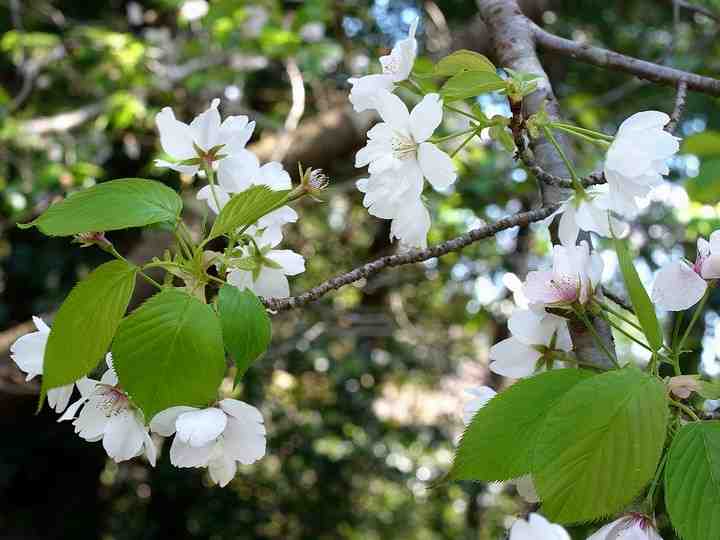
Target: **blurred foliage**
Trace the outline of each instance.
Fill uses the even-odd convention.
[[[497,539],[512,516],[529,509],[508,487],[438,483],[448,469],[454,441],[460,432],[462,389],[487,382],[487,347],[502,336],[512,300],[510,276],[544,263],[549,244],[545,229],[510,231],[437,261],[385,273],[358,287],[347,287],[308,309],[273,318],[273,345],[267,356],[247,373],[239,397],[261,408],[268,423],[269,453],[258,465],[245,468],[225,491],[210,487],[200,471],[173,469],[165,453],[156,470],[139,461],[117,465],[103,460],[101,447],[76,440],[69,425],[57,425],[49,415],[32,416],[34,399],[1,401],[0,422],[8,436],[0,448],[0,538],[136,538],[419,539]],[[347,77],[377,68],[377,57],[406,33],[412,18],[421,13],[420,44],[427,58],[445,53],[431,46],[431,19],[422,12],[424,3],[407,0],[210,1],[206,14],[197,17],[202,1],[164,0],[131,1],[3,0],[0,9],[0,151],[0,329],[55,309],[76,279],[106,259],[101,253],[69,247],[66,241],[16,229],[15,223],[31,219],[57,198],[100,181],[123,177],[156,178],[179,190],[191,202],[195,188],[190,181],[151,164],[161,153],[152,119],[164,105],[186,120],[220,96],[223,114],[247,114],[258,122],[254,140],[281,129],[292,103],[284,61],[294,56],[302,72],[307,93],[305,119],[347,102]],[[695,239],[720,227],[720,111],[715,100],[692,93],[678,134],[687,140],[673,164],[671,180],[634,227],[631,239],[640,276],[648,285],[653,271],[670,256],[692,255]],[[713,21],[684,11],[675,25],[670,3],[635,0],[616,2],[551,1],[540,21],[551,31],[713,76],[720,72],[720,41]],[[308,258],[308,272],[293,281],[298,292],[387,250],[387,225],[368,215],[352,182],[359,177],[350,155],[336,158],[327,204],[301,203],[299,225],[287,228],[286,243]],[[427,193],[433,217],[432,243],[537,203],[536,183],[494,141],[465,146],[457,158],[462,178],[447,194]],[[549,55],[543,57],[569,120],[610,133],[631,113],[645,109],[672,110],[673,90],[635,81],[625,76]],[[715,354],[720,333],[716,304],[692,340],[707,351],[691,361],[715,376],[720,371]],[[471,24],[477,8],[472,0],[437,1],[453,33]],[[596,149],[576,144],[576,161],[585,172],[597,168],[602,157]],[[477,104],[489,117],[510,112],[502,96],[484,95]],[[143,241],[137,230],[110,235],[124,254]],[[620,286],[614,258],[602,243],[611,289]],[[642,359],[641,353],[619,338],[622,354]],[[467,127],[456,115],[445,122],[448,132]]]

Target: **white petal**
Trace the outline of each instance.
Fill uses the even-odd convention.
[[[292,188],[292,182],[289,173],[284,169],[282,164],[278,162],[270,162],[260,167],[258,177],[255,183],[265,185],[274,190],[287,190]]]
[[[291,250],[272,250],[267,253],[266,257],[280,265],[284,274],[290,276],[297,275],[305,271],[305,258]]]
[[[241,150],[219,161],[217,175],[219,184],[226,192],[233,193],[241,192],[249,188],[254,183],[258,176],[260,167],[258,159],[256,155],[248,150]]]
[[[449,155],[437,148],[434,144],[425,142],[419,145],[418,150],[418,160],[421,168],[424,175],[436,190],[441,190],[448,187],[456,180],[457,176],[455,166]]]
[[[54,409],[56,413],[62,413],[67,407],[75,385],[73,384],[51,389],[47,393],[47,397],[49,406]]]
[[[60,417],[59,416],[58,422],[74,419],[77,412],[80,407],[87,402],[88,398],[87,397],[83,397],[78,400],[70,405]]]
[[[196,144],[206,151],[218,144],[223,143],[220,140],[220,129],[221,120],[219,112],[217,108],[219,104],[219,99],[214,99],[208,109],[194,118],[190,125],[193,138]]]
[[[193,447],[199,447],[204,446],[213,441],[224,431],[227,421],[227,417],[225,413],[217,408],[212,407],[205,409],[181,413],[177,418],[175,425],[177,430],[176,435],[181,441]]]
[[[148,461],[153,467],[156,465],[157,455],[157,448],[152,438],[146,430],[144,433],[143,447],[142,451]]]
[[[252,135],[255,126],[255,122],[248,122],[248,117],[244,115],[239,116],[230,116],[225,119],[220,126],[219,130],[221,143],[225,145],[222,149],[220,153],[230,155],[234,154],[245,148],[246,145]]]
[[[50,327],[38,316],[32,316],[32,320],[38,332],[48,334],[50,333]],[[720,250],[717,251],[720,253]],[[712,235],[711,240],[712,242]]]
[[[702,277],[706,279],[716,279],[720,278],[720,250],[715,255],[711,255],[703,262],[701,270]]]
[[[176,419],[182,414],[193,411],[197,411],[198,409],[194,407],[184,406],[176,406],[164,410],[158,413],[151,419],[150,426],[151,431],[167,438],[176,432]]]
[[[290,290],[287,278],[283,270],[275,269],[267,267],[263,267],[260,271],[256,279],[252,284],[252,289],[258,296],[262,296],[266,298],[284,298],[290,296]]]
[[[643,111],[634,114],[622,122],[618,130],[618,134],[644,130],[652,128],[661,129],[670,122],[670,118],[666,113],[658,111]]]
[[[542,355],[537,351],[529,347],[513,337],[511,337],[496,344],[489,350],[489,357],[492,361],[489,367],[490,370],[500,375],[513,378],[520,378],[532,375],[535,371],[536,363]]]
[[[255,407],[243,401],[230,398],[225,398],[218,403],[219,407],[228,415],[240,420],[262,424],[264,421],[261,412]]]
[[[443,116],[442,101],[438,94],[426,94],[423,99],[415,106],[410,114],[410,130],[414,140],[418,143],[423,142],[430,138],[441,122]]]
[[[212,458],[208,464],[208,471],[212,481],[221,487],[225,487],[235,476],[237,471],[237,462],[224,452]]]
[[[527,521],[520,519],[516,520],[511,528],[510,533],[509,540],[571,540],[569,535],[561,526],[551,523],[538,514],[531,513]]]
[[[192,447],[175,437],[170,450],[170,459],[172,464],[178,468],[199,467],[203,467],[207,465],[209,459],[215,444],[214,442],[202,447]]]
[[[223,439],[225,451],[229,456],[243,464],[251,464],[262,458],[266,452],[266,439],[265,428],[263,424],[258,423],[251,419],[230,417],[228,423]]]
[[[579,227],[576,220],[576,209],[572,203],[566,205],[560,219],[558,232],[559,238],[562,244],[568,246],[572,246],[576,244],[577,238],[579,231]]]
[[[82,438],[89,441],[94,441],[99,439],[104,433],[108,418],[103,408],[104,397],[93,395],[87,401],[76,419],[73,423],[77,434]]]
[[[45,348],[49,334],[45,332],[38,331],[24,335],[19,338],[11,345],[10,350],[11,358],[23,372],[27,373],[26,380],[30,380],[36,376],[43,373],[43,365]]]
[[[409,113],[407,108],[400,98],[390,92],[380,90],[378,94],[376,102],[378,112],[385,123],[389,124],[393,129],[407,132],[409,127]]]
[[[221,187],[217,185],[213,186],[208,185],[198,190],[196,197],[198,200],[205,201],[214,213],[218,215],[219,211],[216,201],[220,204],[220,210],[224,207],[230,199],[230,194]]]
[[[660,269],[657,273],[652,291],[652,298],[659,308],[670,311],[683,311],[695,305],[703,296],[707,288],[707,283],[687,265],[679,261],[673,261]]]
[[[199,166],[195,165],[181,165],[156,158],[155,162],[155,166],[163,168],[168,168],[182,174],[191,176],[195,174],[199,171]]]
[[[720,230],[717,230],[710,234],[709,241],[710,252],[720,256]],[[39,326],[37,330],[40,330]]]
[[[143,445],[146,429],[140,422],[133,412],[125,411],[111,415],[107,422],[104,433],[103,442],[103,446],[108,454],[114,461],[119,462],[134,458],[141,450]]]
[[[390,239],[396,238],[405,246],[411,248],[418,248],[422,249],[427,247],[427,235],[431,225],[431,221],[430,214],[420,198],[419,197],[406,201],[405,205],[398,208],[398,213],[392,221],[391,226]]]
[[[349,99],[354,109],[357,113],[370,109],[375,109],[377,106],[377,96],[380,91],[392,91],[394,87],[392,76],[381,74],[374,74],[358,78],[350,78],[348,81],[352,86],[349,96]]]
[[[95,391],[98,381],[85,377],[84,377],[75,382],[80,393],[84,397],[88,397]]]
[[[165,106],[156,116],[156,122],[159,132],[161,145],[164,151],[175,159],[179,160],[189,159],[195,157],[196,153],[193,147],[193,141],[191,129],[188,125],[177,120],[171,108]]]
[[[229,271],[226,278],[228,283],[242,290],[247,288],[253,291],[253,279],[252,272],[235,268],[234,268]]]
[[[463,411],[463,421],[465,425],[469,425],[476,412],[487,404],[497,393],[491,388],[487,386],[478,387],[466,390],[466,392],[474,396],[474,399],[465,404]]]

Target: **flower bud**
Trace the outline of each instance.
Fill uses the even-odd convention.
[[[73,239],[73,243],[79,243],[81,248],[89,247],[93,245],[96,245],[102,249],[105,250],[109,249],[112,245],[106,237],[104,232],[88,232],[76,234]]]
[[[322,169],[315,169],[309,168],[303,171],[302,165],[299,163],[299,170],[301,181],[299,189],[300,193],[309,195],[319,202],[323,202],[319,197],[320,192],[324,190],[328,187],[330,182],[328,177],[324,173]]]
[[[697,375],[682,375],[670,378],[668,382],[668,388],[670,392],[680,399],[686,399],[690,396],[692,392],[698,392],[701,387],[701,383]]]

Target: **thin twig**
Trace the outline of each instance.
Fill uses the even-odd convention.
[[[678,84],[673,110],[670,121],[665,128],[669,133],[674,133],[685,110],[687,95],[687,85],[684,81],[680,81]]]
[[[421,250],[414,250],[398,254],[382,257],[357,268],[353,270],[330,279],[295,297],[283,298],[271,298],[263,299],[264,306],[275,312],[284,311],[296,308],[317,300],[329,292],[378,273],[382,269],[417,263],[458,251],[475,242],[493,236],[499,232],[518,226],[522,227],[534,222],[543,220],[557,209],[556,204],[529,211],[515,214],[499,220],[489,225],[482,226],[450,240]]]

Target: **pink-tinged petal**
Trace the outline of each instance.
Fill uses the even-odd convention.
[[[489,351],[489,357],[492,361],[488,368],[495,373],[506,377],[517,378],[527,377],[531,375],[535,372],[536,364],[542,355],[539,352],[516,339],[512,337],[495,344]]]
[[[720,255],[720,230],[712,232],[709,238],[709,248],[710,252],[715,254]],[[40,328],[37,329],[40,330]]]
[[[176,422],[178,417],[182,414],[198,410],[198,408],[186,406],[176,406],[164,410],[156,414],[152,419],[150,423],[150,430],[164,437],[168,437],[172,435],[176,432]]]
[[[174,113],[170,107],[164,107],[156,116],[156,124],[159,130],[161,146],[166,153],[178,161],[191,158],[196,157],[196,153],[193,147],[193,142],[192,131],[188,125],[177,120]]]
[[[202,447],[192,447],[175,437],[171,446],[170,455],[171,463],[178,468],[203,467],[207,465],[215,444],[214,442]]]
[[[716,252],[716,255],[711,255],[704,260],[701,267],[701,274],[704,279],[716,279],[720,278],[720,252]]]
[[[654,302],[659,308],[670,311],[683,311],[695,305],[703,296],[707,288],[707,282],[682,261],[673,261],[660,269],[656,276],[651,295]]]
[[[219,112],[217,108],[219,104],[220,100],[216,98],[212,101],[210,106],[207,110],[196,116],[190,124],[190,127],[195,143],[206,151],[218,144],[221,144],[220,137],[220,128],[221,120]]]
[[[400,98],[393,94],[387,91],[379,91],[376,102],[378,111],[383,121],[390,125],[393,129],[405,132],[408,132],[410,115],[406,106]]]
[[[413,108],[409,119],[410,131],[416,143],[420,143],[425,141],[430,138],[441,122],[443,116],[442,101],[438,94],[426,94],[423,99]]]
[[[227,422],[227,416],[222,410],[212,407],[206,409],[184,412],[177,417],[175,424],[177,430],[176,435],[181,441],[193,447],[199,447],[204,446],[215,440],[225,429]]]
[[[456,168],[450,156],[431,143],[424,142],[419,145],[418,150],[418,160],[422,171],[435,190],[441,190],[446,188],[452,184],[457,178]]]
[[[525,295],[531,303],[552,304],[567,304],[578,300],[579,295],[580,283],[578,278],[574,276],[560,275],[551,271],[535,271],[528,273],[523,290]]]

